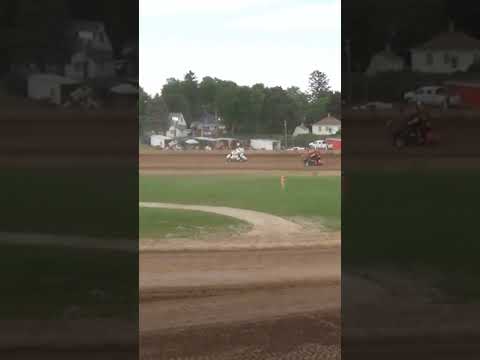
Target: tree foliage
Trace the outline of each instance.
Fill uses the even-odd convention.
[[[326,74],[320,71],[316,70],[310,74],[309,81],[309,96],[311,101],[316,101],[330,94],[330,89],[329,80]]]
[[[290,87],[286,89],[279,87],[267,87],[261,83],[250,86],[241,86],[232,81],[224,80],[208,76],[199,81],[195,73],[190,71],[181,79],[169,78],[161,91],[161,95],[157,98],[162,100],[166,109],[171,112],[179,112],[183,113],[187,123],[200,119],[206,112],[222,118],[230,134],[284,134],[285,123],[290,134],[296,126],[302,123],[312,123],[325,116],[328,112],[340,115],[340,93],[335,93],[330,90],[329,81],[326,75],[317,70],[313,72],[311,78],[312,82],[310,90],[306,93],[297,87]],[[154,102],[155,97],[144,97],[147,102]]]

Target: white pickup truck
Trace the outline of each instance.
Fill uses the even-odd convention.
[[[458,106],[461,102],[460,96],[456,95],[449,94],[446,88],[441,86],[425,86],[417,89],[417,90],[408,92],[404,94],[404,100],[410,102],[420,102],[427,105],[436,106],[446,108],[453,106]]]
[[[309,143],[309,147],[318,150],[328,150],[333,148],[333,146],[332,144],[328,144],[325,140],[316,140],[316,141]]]

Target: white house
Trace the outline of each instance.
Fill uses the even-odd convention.
[[[334,117],[329,114],[328,115],[328,116],[313,124],[312,127],[312,133],[316,135],[331,135],[335,134],[339,131],[341,130],[341,121]]]
[[[113,48],[103,23],[94,21],[73,21],[71,29],[71,36],[73,40],[73,51],[69,63],[65,65],[65,76],[73,79],[84,80],[94,78],[111,77],[115,75],[115,62],[113,56]]]
[[[170,125],[166,135],[172,138],[183,137],[187,136],[191,134],[191,130],[187,128],[187,124],[182,113],[170,113],[169,116]]]
[[[295,136],[301,135],[308,134],[310,133],[310,129],[302,123],[302,124],[296,127],[292,135]]]
[[[173,140],[170,137],[162,135],[152,135],[150,138],[150,145],[153,146],[163,148],[167,147],[166,146],[166,142]]]
[[[449,74],[458,71],[466,71],[476,61],[480,61],[480,40],[466,34],[455,30],[453,23],[451,23],[449,31],[440,34],[426,43],[411,49],[412,69],[414,71],[429,73],[438,73]]]
[[[74,85],[78,83],[78,81],[54,74],[42,74],[33,74],[28,77],[28,97],[33,99],[40,100],[46,100],[52,103],[57,105],[62,104],[62,89],[64,85]]]
[[[366,72],[367,76],[373,76],[380,72],[395,71],[402,71],[405,67],[405,63],[403,58],[395,54],[391,49],[390,45],[388,43],[385,48],[385,49],[375,54],[372,58]]]
[[[280,149],[281,144],[279,140],[267,139],[251,139],[250,141],[250,145],[253,150],[260,150],[275,151]]]

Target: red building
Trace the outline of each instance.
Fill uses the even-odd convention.
[[[341,150],[341,138],[327,138],[326,140],[327,144],[332,145],[332,150]]]
[[[445,83],[451,94],[459,95],[461,99],[462,106],[464,106],[476,108],[480,108],[480,81],[451,81]]]

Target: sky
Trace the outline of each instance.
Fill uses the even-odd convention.
[[[340,92],[341,85],[341,0],[139,0],[140,22],[139,30],[140,84],[148,94],[160,93],[167,78],[182,79],[189,70],[195,73],[199,81],[206,75],[250,86],[260,82],[268,86],[297,87],[307,91],[309,74],[316,69],[327,73],[332,89]]]

